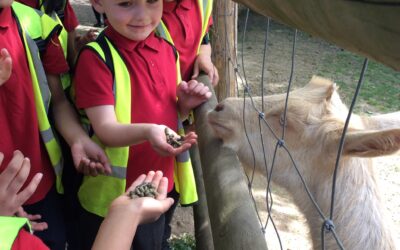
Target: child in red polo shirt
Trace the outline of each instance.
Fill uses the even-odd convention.
[[[197,78],[200,71],[204,71],[208,75],[213,86],[217,84],[219,79],[218,72],[211,60],[211,46],[209,42],[208,30],[212,23],[212,16],[202,24],[202,12],[206,13],[207,5],[209,9],[208,13],[211,13],[213,2],[209,0],[205,1],[201,0],[203,5],[199,5],[199,0],[163,0],[164,2],[162,20],[168,29],[173,41],[173,43],[179,53],[182,78],[185,81]],[[204,28],[208,31],[203,35],[202,31],[203,25],[208,25]]]
[[[162,13],[162,0],[136,0],[125,2],[114,0],[91,0],[92,4],[99,13],[105,13],[109,24],[104,33],[106,37],[114,46],[123,60],[129,74],[131,109],[130,113],[131,119],[129,124],[123,124],[118,122],[115,109],[118,99],[114,99],[114,76],[99,54],[91,49],[84,49],[79,56],[74,77],[77,108],[85,110],[95,134],[102,143],[109,147],[122,147],[129,146],[129,156],[127,164],[126,183],[131,183],[140,173],[159,168],[169,180],[168,191],[173,190],[174,155],[186,150],[194,143],[197,136],[192,132],[185,137],[186,141],[181,147],[175,149],[166,143],[165,128],[170,128],[176,132],[178,128],[178,111],[182,118],[186,116],[189,111],[208,99],[212,95],[207,86],[194,80],[177,85],[176,57],[174,48],[166,41],[155,35],[154,31],[161,19]],[[162,216],[157,222],[139,227],[133,243],[133,249],[160,249],[164,231],[164,217]],[[82,214],[82,220],[80,224],[83,240],[87,242],[82,249],[86,249],[90,246],[102,217],[84,208]],[[102,194],[97,192],[95,196],[102,201]]]
[[[70,4],[69,0],[15,0],[36,9],[41,10],[47,14],[47,15],[51,16],[55,13],[61,21],[63,26],[68,34],[68,41],[62,41],[68,44],[67,60],[71,68],[73,67],[78,51],[87,43],[94,40],[96,36],[94,30],[90,30],[82,36],[78,36],[76,33],[76,29],[79,24],[79,22],[73,9]]]
[[[42,180],[34,194],[25,202],[24,209],[31,214],[41,214],[42,218],[49,225],[49,229],[36,233],[53,249],[65,249],[65,240],[61,198],[55,190],[55,170],[51,164],[50,157],[40,134],[39,121],[47,118],[38,116],[36,105],[43,100],[35,98],[33,83],[28,65],[27,50],[21,36],[24,29],[17,20],[14,10],[10,6],[13,2],[9,0],[0,0],[0,48],[5,48],[8,52],[2,51],[2,57],[10,58],[14,63],[10,77],[0,87],[0,149],[4,154],[4,161],[9,162],[15,148],[20,149],[29,158],[32,165],[32,170],[28,177],[28,182],[39,172],[43,174]],[[72,148],[75,163],[87,166],[102,167],[108,164],[107,159],[103,151],[87,137],[79,123],[73,109],[67,101],[60,82],[59,74],[68,71],[68,66],[63,56],[57,36],[57,31],[49,37],[41,56],[42,64],[35,62],[36,67],[40,72],[44,68],[47,75],[47,82],[40,80],[41,87],[39,91],[44,98],[42,89],[49,88],[51,92],[51,105],[49,110],[59,131]],[[47,131],[42,138],[49,138]],[[0,173],[4,169],[0,168]]]

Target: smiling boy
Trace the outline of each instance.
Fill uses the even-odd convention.
[[[207,87],[196,81],[182,82],[178,85],[180,77],[176,61],[177,57],[175,48],[154,33],[155,28],[159,25],[162,14],[162,0],[91,0],[93,6],[98,12],[107,14],[108,26],[95,43],[91,44],[81,52],[77,65],[74,81],[76,90],[76,103],[78,108],[85,111],[96,138],[105,146],[113,168],[113,173],[119,173],[118,176],[85,177],[79,192],[79,198],[82,208],[80,215],[82,232],[82,249],[88,249],[92,242],[100,224],[107,211],[108,203],[127,188],[129,184],[143,172],[160,169],[169,180],[168,192],[172,191],[174,181],[174,156],[186,151],[196,140],[197,136],[192,132],[186,135],[182,146],[174,148],[166,142],[165,129],[167,127],[174,131],[178,131],[178,113],[183,118],[194,108],[209,98],[212,94]],[[161,249],[165,219],[162,215],[158,221],[139,227],[133,243],[133,249]]]

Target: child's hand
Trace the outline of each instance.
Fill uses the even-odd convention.
[[[71,151],[75,167],[76,167],[77,171],[82,173],[85,175],[97,176],[99,174],[111,174],[111,168],[107,157],[102,148],[101,148],[94,142],[88,138],[85,138],[75,143],[71,147]]]
[[[196,79],[201,71],[205,72],[208,76],[211,82],[214,87],[218,84],[219,78],[218,71],[216,67],[214,65],[211,60],[211,58],[209,55],[200,53],[197,57],[194,64],[192,79]]]
[[[81,48],[88,43],[94,41],[97,37],[98,35],[97,30],[93,29],[88,30],[85,34],[81,36],[77,36],[75,40],[75,47],[76,51],[80,51]]]
[[[208,87],[202,83],[195,80],[191,80],[188,82],[182,81],[178,86],[177,90],[178,104],[180,113],[184,118],[191,110],[207,100],[212,96],[212,94]]]
[[[0,216],[13,216],[18,210],[25,201],[34,193],[36,189],[39,184],[43,174],[38,173],[34,176],[29,184],[22,190],[20,190],[27,178],[29,174],[30,170],[30,163],[29,159],[24,157],[24,155],[19,150],[15,151],[12,159],[4,170],[0,175]],[[0,165],[3,163],[4,156],[1,152],[0,155]]]
[[[7,50],[8,49],[3,48],[0,52],[0,86],[8,80],[11,74],[12,70],[12,59],[10,55]]]
[[[36,221],[41,219],[41,215],[37,214],[33,215],[26,213],[24,209],[21,206],[16,213],[15,215],[19,217],[24,217],[28,219],[31,225],[32,230],[35,231],[43,231],[47,229],[48,228],[48,224],[45,222],[38,222]]]
[[[184,136],[180,146],[176,148],[169,144],[168,145],[165,130],[166,126],[162,125],[154,125],[149,132],[149,136],[148,140],[149,142],[157,153],[163,156],[177,155],[189,149],[192,145],[196,143],[197,139],[197,135],[193,132],[188,133]],[[174,131],[168,128],[168,131],[178,137],[180,137]]]
[[[128,189],[126,193],[120,196],[114,200],[110,206],[109,213],[110,214],[106,217],[116,214],[120,217],[125,218],[129,218],[134,215],[139,217],[138,224],[148,223],[157,220],[160,216],[162,214],[166,212],[175,201],[171,198],[167,198],[168,179],[164,177],[161,171],[153,172],[155,171],[150,171],[147,175],[143,174],[136,179]],[[132,191],[139,185],[144,182],[151,183],[153,187],[157,190],[157,194],[155,198],[147,197],[143,197],[131,199],[128,194]],[[126,214],[126,216],[122,215]]]

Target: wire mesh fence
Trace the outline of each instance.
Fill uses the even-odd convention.
[[[341,49],[303,33],[278,24],[267,18],[257,16],[246,9],[239,16],[238,56],[228,54],[230,65],[236,73],[238,96],[249,99],[251,101],[243,101],[243,125],[253,159],[253,170],[246,172],[251,197],[256,205],[258,212],[258,218],[263,232],[268,232],[267,239],[277,242],[270,249],[286,249],[286,245],[281,238],[281,231],[277,227],[274,214],[276,204],[273,193],[280,190],[274,188],[272,182],[275,162],[281,160],[276,156],[284,154],[289,160],[292,166],[291,171],[295,172],[302,185],[307,201],[315,211],[316,220],[320,223],[318,229],[309,229],[320,231],[320,246],[325,250],[325,237],[331,237],[336,243],[335,248],[344,249],[343,242],[337,234],[335,228],[335,201],[340,194],[336,194],[337,173],[342,152],[344,140],[349,122],[366,75],[368,60],[358,58],[353,60],[331,63],[337,59],[326,55],[326,51],[336,53],[340,52],[347,53]],[[290,149],[285,143],[287,120],[287,107],[290,96],[290,90],[308,82],[312,74],[318,74],[344,82],[350,82],[349,86],[344,87],[347,93],[345,100],[349,105],[349,111],[346,115],[341,138],[338,142],[337,149],[330,186],[329,198],[330,202],[329,208],[321,209],[309,187],[310,180],[304,178],[296,160],[292,157]],[[280,118],[281,128],[279,133],[273,130],[265,117],[264,100],[263,96],[273,93],[282,93],[286,90],[285,108]],[[246,130],[246,113],[250,109],[256,117],[251,119],[259,121],[259,143],[262,147],[262,151],[255,152]],[[256,154],[263,154],[263,167],[265,168],[264,191],[255,190],[256,166]],[[266,150],[264,146],[266,144],[263,133],[267,129],[274,137],[274,149],[272,154],[265,154]],[[374,113],[378,111],[363,98],[362,105],[358,105],[357,111],[368,113]],[[300,243],[295,240],[290,245],[295,248],[304,249],[312,247],[309,241]],[[379,110],[396,111],[400,109],[398,100]],[[389,70],[389,74],[393,75],[394,79],[392,84],[397,91],[396,81],[400,79],[400,75]],[[328,68],[340,63],[347,64],[343,73],[336,68],[332,69]],[[261,196],[265,197],[265,201],[262,207],[256,197]],[[262,96],[258,104],[252,100],[256,96]],[[300,233],[304,234],[308,229],[302,227]],[[272,228],[273,235],[266,228]],[[288,221],[280,222],[281,227]],[[256,60],[248,58],[257,56]],[[281,216],[281,219],[288,219]],[[302,60],[297,60],[298,56]],[[250,104],[250,108],[245,106]]]

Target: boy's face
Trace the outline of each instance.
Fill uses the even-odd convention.
[[[162,0],[91,0],[92,4],[97,11],[101,13],[105,13],[107,16],[107,20],[114,29],[126,38],[137,41],[141,41],[147,38],[152,31],[156,28],[160,21],[162,16]]]
[[[4,8],[10,6],[11,6],[11,5],[13,2],[13,0],[0,0],[0,8]]]

